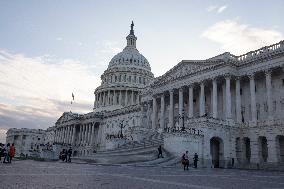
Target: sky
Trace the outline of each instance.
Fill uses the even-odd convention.
[[[28,128],[45,129],[54,125],[57,119],[66,111],[85,113],[92,111],[94,100],[94,89],[100,85],[100,76],[107,67],[111,58],[126,46],[126,37],[129,33],[131,21],[135,24],[134,28],[137,39],[137,49],[148,59],[155,77],[162,75],[182,60],[191,60],[206,59],[227,52],[238,55],[284,40],[284,21],[283,0],[252,0],[248,1],[240,0],[236,1],[230,0],[142,0],[105,1],[87,0],[82,1],[68,0],[52,0],[46,1],[30,0],[22,1],[18,0],[10,1],[0,0],[0,142],[5,142],[5,132],[10,128]],[[72,93],[74,93],[75,100],[71,106]]]

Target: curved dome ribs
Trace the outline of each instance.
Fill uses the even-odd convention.
[[[137,38],[134,33],[133,28],[134,24],[132,21],[130,33],[126,38],[127,44],[123,51],[117,54],[113,57],[109,63],[107,70],[102,74],[101,79],[102,81],[100,86],[94,92],[95,96],[94,111],[110,111],[121,108],[126,106],[138,104],[140,102],[140,98],[139,94],[142,89],[149,83],[153,80],[154,76],[151,70],[150,65],[148,61],[136,48],[136,42]]]

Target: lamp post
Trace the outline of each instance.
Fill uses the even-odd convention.
[[[123,125],[123,121],[125,120],[122,120],[119,125],[120,129],[120,138],[124,138],[123,137],[122,129],[125,128],[125,125]]]
[[[182,109],[182,114],[180,115],[179,116],[180,119],[182,119],[182,126],[181,131],[185,131],[184,120],[184,109]]]

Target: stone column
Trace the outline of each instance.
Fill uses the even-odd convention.
[[[90,123],[89,126],[89,133],[88,138],[89,136],[88,140],[88,144],[91,145],[92,129],[92,123]]]
[[[60,142],[63,142],[61,140],[62,132],[61,128],[58,128],[59,132],[58,134],[59,134],[58,138],[58,142],[62,143]]]
[[[86,127],[85,131],[84,142],[85,146],[88,142],[88,124],[86,124],[85,127]]]
[[[251,103],[251,121],[254,123],[256,123],[257,119],[256,108],[256,102],[255,87],[254,75],[253,74],[249,76],[250,80],[250,87]]]
[[[71,126],[70,125],[66,128],[68,128],[67,131],[67,144],[70,144],[71,138]]]
[[[205,101],[204,88],[204,84],[202,81],[200,84],[200,109],[199,107],[200,111],[200,116],[204,116],[205,114]]]
[[[231,105],[231,95],[230,80],[230,76],[226,76],[225,78],[226,82],[226,119],[230,119],[232,118]]]
[[[72,141],[72,145],[75,145],[76,129],[76,125],[73,125],[73,130]]]
[[[132,90],[131,103],[131,105],[134,105],[134,91]]]
[[[103,91],[102,94],[102,106],[105,106],[105,98],[106,100],[105,95],[105,91]]]
[[[212,106],[213,112],[213,118],[217,118],[218,116],[218,96],[217,91],[218,93],[217,88],[217,81],[215,77],[212,82],[213,86],[213,100],[212,104],[213,108]]]
[[[165,98],[164,94],[162,94],[161,99],[161,108],[160,121],[160,125],[161,129],[164,129],[165,128],[164,121],[165,117],[164,119],[165,109]]]
[[[152,129],[156,129],[156,121],[157,109],[157,105],[156,98],[154,97],[152,98],[153,102],[153,106],[152,121]]]
[[[139,104],[139,92],[137,90],[136,103],[137,104]]]
[[[128,97],[127,90],[125,90],[125,105],[123,106],[127,106],[128,102]]]
[[[80,145],[82,133],[82,125],[79,125],[79,129],[78,140],[76,145]]]
[[[266,77],[266,91],[267,99],[268,113],[268,117],[270,120],[273,119],[273,115],[272,102],[272,98],[271,91],[272,93],[271,80],[271,70],[267,70],[265,73]]]
[[[183,103],[183,90],[181,87],[179,90],[179,127],[181,128],[183,125],[183,119],[182,121],[183,117],[182,119],[183,115],[183,108],[184,110]]]
[[[260,163],[259,152],[259,145],[258,138],[252,137],[250,138],[251,154],[251,158],[250,162],[254,164]]]
[[[240,123],[242,122],[241,113],[241,102],[240,87],[240,78],[236,78],[236,120],[239,124]]]
[[[277,151],[278,150],[277,147],[277,142],[275,137],[270,137],[272,138],[267,138],[268,155],[268,157],[267,162],[272,163],[276,163],[278,162]]]
[[[110,103],[110,90],[108,90],[107,99],[107,104],[109,107]]]
[[[61,130],[61,142],[64,143],[64,127],[62,127]]]
[[[120,89],[119,98],[119,105],[122,105],[122,91]]]
[[[189,86],[189,100],[188,107],[189,105],[188,109],[189,109],[188,113],[188,117],[191,118],[193,117],[193,86]]]
[[[169,128],[173,128],[174,126],[173,120],[174,114],[174,100],[173,98],[174,94],[174,90],[171,90],[169,91],[170,95],[170,100],[169,115]]]
[[[82,124],[82,134],[81,145],[85,144],[84,143],[85,131],[85,124]]]
[[[100,92],[100,107],[103,106],[103,94],[104,93]]]
[[[94,143],[94,127],[95,127],[94,123],[92,123],[92,127],[90,128],[92,128],[91,133],[91,145],[95,144]]]
[[[116,91],[114,89],[113,94],[113,105],[117,105]]]
[[[66,126],[64,126],[63,129],[63,143],[66,143]]]

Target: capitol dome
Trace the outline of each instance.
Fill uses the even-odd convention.
[[[140,103],[140,98],[139,94],[154,78],[150,65],[147,59],[141,54],[139,52],[136,47],[136,42],[137,38],[134,33],[133,26],[134,28],[134,24],[132,21],[130,33],[126,38],[127,44],[123,51],[117,54],[113,57],[109,63],[108,67],[101,76],[101,85],[97,87],[94,93],[95,95],[94,111],[98,112],[101,111],[110,111],[124,107],[135,105]]]
[[[150,65],[147,59],[141,54],[139,52],[136,48],[127,46],[127,47],[124,48],[124,50],[113,57],[110,62],[108,68],[110,68],[118,66],[135,66],[143,68],[148,70],[152,70],[151,69]]]

